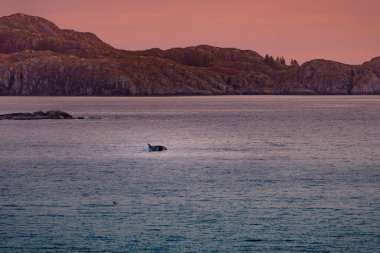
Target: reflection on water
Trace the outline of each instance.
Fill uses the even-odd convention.
[[[292,96],[233,96],[229,97],[168,97],[162,98],[0,97],[0,113],[61,109],[78,116],[86,116],[86,120],[0,121],[0,215],[1,219],[0,252],[256,252],[376,252],[380,247],[380,148],[380,110],[380,98],[375,96],[314,97]],[[166,152],[148,152],[147,143],[169,147]]]

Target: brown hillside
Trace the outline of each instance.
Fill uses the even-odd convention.
[[[103,42],[94,34],[61,29],[47,19],[21,14],[16,14],[0,18],[0,95],[166,95],[278,94],[380,94],[380,56],[359,66],[353,66],[325,60],[315,60],[307,62],[300,66],[289,66],[264,58],[254,51],[231,48],[222,48],[205,45],[183,48],[175,48],[167,50],[153,49],[141,51],[132,51],[118,50]]]

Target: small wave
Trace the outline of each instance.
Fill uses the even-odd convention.
[[[118,203],[115,204],[112,202],[108,203],[104,203],[92,204],[87,204],[83,206],[93,208],[100,207],[109,207],[114,206]]]
[[[18,205],[14,204],[4,204],[0,206],[5,207],[16,207],[17,209]]]
[[[166,240],[168,242],[172,242],[181,241],[185,239],[185,237],[178,235],[171,235],[173,236],[169,236]]]
[[[39,214],[35,216],[40,217],[45,217],[58,218],[62,218],[67,216],[63,214]]]
[[[147,228],[144,230],[149,231],[157,231],[158,232],[162,230],[158,228]]]
[[[263,239],[253,238],[248,238],[243,241],[248,242],[259,242],[263,241]]]

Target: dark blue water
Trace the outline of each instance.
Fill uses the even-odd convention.
[[[108,98],[0,97],[0,113],[61,109],[78,116],[86,116],[85,120],[0,121],[0,252],[380,252],[380,96],[311,97],[237,96],[233,97]],[[168,151],[158,153],[146,151],[148,143],[168,146]]]

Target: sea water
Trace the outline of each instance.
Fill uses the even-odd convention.
[[[0,97],[0,114],[55,109],[59,109],[86,119],[68,120],[0,121],[0,252],[380,252],[380,96],[217,96],[210,97]],[[148,152],[147,143],[166,146],[169,150],[162,152]]]

